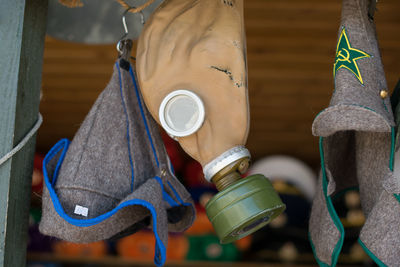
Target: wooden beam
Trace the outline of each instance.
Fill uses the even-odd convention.
[[[79,256],[75,257],[42,253],[28,253],[28,258],[33,261],[41,261],[65,264],[69,266],[79,266],[92,265],[106,267],[111,267],[124,266],[129,267],[153,267],[154,263],[151,261],[143,261],[113,256],[97,257],[98,258],[85,256],[83,257]],[[206,266],[209,267],[310,267],[316,265],[301,265],[288,263],[288,264],[273,263],[269,264],[265,262],[222,262],[200,261],[181,261],[167,260],[165,267],[202,267]],[[311,254],[307,254],[302,257],[310,262],[314,259]]]
[[[19,143],[30,130],[38,119],[39,101],[44,40],[47,9],[47,0],[26,1],[22,0],[0,0],[0,38],[1,42],[0,51],[0,158]],[[33,137],[22,150],[18,152],[15,156],[0,166],[0,266],[10,266],[14,267],[25,266],[26,262],[26,250],[32,169],[35,143],[35,137]]]

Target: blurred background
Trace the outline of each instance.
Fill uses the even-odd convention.
[[[311,134],[311,125],[315,115],[327,106],[333,89],[332,69],[340,20],[341,0],[245,0],[245,17],[247,40],[248,70],[251,125],[247,146],[252,155],[254,169],[272,178],[275,187],[288,207],[286,212],[274,222],[249,237],[232,244],[220,245],[205,214],[204,206],[210,196],[217,191],[203,180],[201,166],[186,155],[177,143],[164,134],[165,143],[178,177],[187,187],[196,202],[197,216],[195,224],[185,234],[171,234],[168,245],[167,266],[204,266],[204,260],[210,266],[316,266],[307,237],[308,215],[319,166],[318,139]],[[40,235],[37,229],[41,214],[40,210],[42,185],[41,161],[46,152],[61,138],[72,138],[97,97],[109,81],[117,54],[115,44],[105,45],[89,45],[63,41],[47,36],[45,46],[42,85],[42,95],[40,111],[45,119],[37,137],[37,152],[33,177],[28,266],[151,266],[154,253],[154,238],[151,232],[143,231],[116,241],[107,241],[84,245],[73,244]],[[384,0],[378,2],[375,20],[389,90],[394,88],[400,76],[400,2],[396,0]],[[336,199],[335,205],[346,229],[346,240],[339,262],[340,266],[374,266],[357,243],[358,231],[364,220],[360,207],[358,192],[349,191]],[[269,173],[274,168],[279,171]],[[300,179],[296,173],[302,173]],[[279,169],[283,165],[288,167]]]

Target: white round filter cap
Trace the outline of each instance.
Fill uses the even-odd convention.
[[[205,111],[203,103],[199,96],[192,92],[187,90],[176,90],[166,96],[161,103],[159,110],[159,118],[162,126],[168,134],[178,137],[182,137],[190,135],[196,132],[203,124],[205,115]]]

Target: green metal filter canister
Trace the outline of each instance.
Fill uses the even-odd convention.
[[[256,174],[239,180],[218,193],[207,203],[206,208],[207,215],[212,224],[222,244],[229,243],[242,238],[256,231],[270,222],[285,210],[286,206],[282,202],[279,196],[274,189],[270,181],[264,176],[260,174]]]

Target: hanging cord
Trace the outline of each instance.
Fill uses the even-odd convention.
[[[0,166],[10,159],[11,158],[26,145],[26,144],[37,131],[42,123],[43,121],[42,115],[39,112],[38,117],[38,118],[35,124],[32,128],[25,136],[20,142],[17,146],[14,147],[11,151],[6,154],[1,158],[0,159]]]
[[[125,0],[116,0],[118,3],[126,9],[130,11],[127,12],[133,13],[137,13],[142,11],[147,7],[152,4],[155,0],[148,0],[147,2],[142,5],[138,7],[133,7],[128,4],[127,4]]]
[[[137,13],[143,10],[154,2],[156,0],[149,0],[141,6],[133,8],[124,0],[116,0],[118,3],[126,9],[129,9],[129,12],[132,13]],[[83,5],[84,4],[80,1],[82,0],[59,0],[59,2],[63,5],[71,8],[78,7],[82,7]]]

